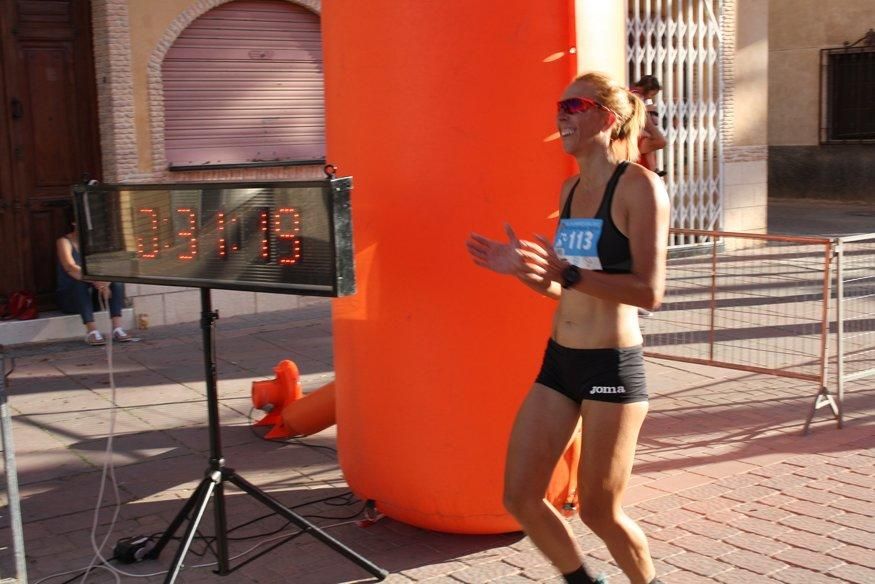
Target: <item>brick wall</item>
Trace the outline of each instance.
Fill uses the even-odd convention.
[[[103,171],[103,182],[122,182],[137,171],[132,74],[129,46],[130,28],[128,16],[128,0],[92,0],[93,36]]]

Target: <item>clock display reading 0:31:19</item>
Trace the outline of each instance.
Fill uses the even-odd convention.
[[[139,205],[132,208],[137,258],[145,262],[152,260],[175,260],[185,263],[195,263],[201,260],[227,260],[235,258],[287,267],[298,264],[302,256],[301,236],[302,214],[298,207],[286,206],[277,207],[261,206],[238,206],[232,209],[199,209],[192,206],[159,206]]]

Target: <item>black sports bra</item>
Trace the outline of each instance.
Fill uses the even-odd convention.
[[[598,256],[602,267],[602,271],[611,273],[627,273],[631,271],[632,261],[628,237],[619,231],[611,216],[611,208],[615,190],[621,176],[625,171],[628,165],[628,160],[619,163],[607,184],[603,198],[594,218],[602,220],[603,226],[597,246]],[[574,194],[580,181],[579,177],[567,197],[560,219],[566,219],[570,218],[571,207]]]

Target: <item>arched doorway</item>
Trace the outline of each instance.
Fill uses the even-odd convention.
[[[167,53],[162,64],[164,115],[164,150],[169,169],[174,170],[236,166],[317,163],[324,160],[325,148],[321,26],[319,15],[297,4],[283,0],[236,0],[219,6],[200,16],[181,33]]]

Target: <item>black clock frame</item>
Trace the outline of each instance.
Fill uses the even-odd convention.
[[[78,185],[73,188],[74,204],[79,231],[83,274],[89,279],[133,283],[334,297],[355,294],[355,277],[352,234],[350,195],[352,184],[352,177],[332,178],[322,180],[139,184],[108,184]],[[219,192],[226,196],[235,189],[260,189],[268,194],[276,190],[305,189],[312,191],[306,203],[319,210],[326,232],[319,234],[320,256],[324,256],[307,273],[307,278],[297,276],[302,270],[298,268],[269,268],[250,264],[248,270],[259,277],[249,279],[245,273],[221,278],[185,274],[168,266],[141,273],[134,267],[147,266],[147,260],[136,258],[134,252],[125,249],[121,229],[122,223],[120,197],[121,191],[186,191],[200,191],[201,203]],[[111,263],[99,261],[109,254],[121,255],[127,269],[113,268]],[[313,200],[312,189],[318,189],[320,200]]]

